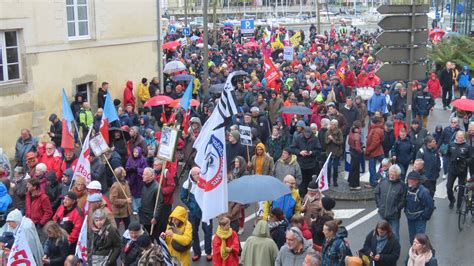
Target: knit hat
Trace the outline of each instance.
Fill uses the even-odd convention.
[[[307,190],[310,191],[314,192],[320,190],[318,189],[318,185],[315,181],[311,181],[308,185],[308,186]]]
[[[67,197],[72,200],[76,201],[77,199],[77,194],[75,192],[71,191],[70,191],[66,194],[66,198]]]
[[[99,193],[95,193],[87,196],[87,201],[90,202],[97,202],[102,200],[102,195]]]
[[[39,163],[34,167],[38,170],[40,170],[44,172],[47,170],[47,166],[43,163]]]
[[[325,210],[329,211],[333,209],[336,205],[336,203],[334,199],[327,197],[323,197],[321,200],[322,205]]]
[[[4,243],[5,248],[11,249],[13,247],[14,241],[15,240],[13,232],[4,232],[2,236],[0,238],[0,242],[3,243]]]
[[[233,137],[235,139],[238,141],[240,140],[240,135],[239,131],[235,130],[231,131],[230,133]]]
[[[306,125],[304,121],[303,120],[299,120],[298,122],[297,120],[296,126],[299,127],[305,127]]]
[[[66,177],[72,178],[73,176],[74,171],[70,168],[66,169],[63,173],[63,176],[68,176]]]
[[[150,246],[151,242],[151,240],[149,236],[145,234],[142,235],[138,237],[136,242],[138,247],[142,248],[146,248]]]
[[[105,219],[107,216],[104,210],[100,208],[96,210],[95,210],[93,214],[93,219],[96,220],[96,219],[99,220]]]
[[[402,114],[401,112],[396,114],[395,119],[399,120],[403,120],[404,118],[403,112]]]
[[[308,139],[310,138],[313,133],[312,132],[310,127],[306,126],[305,125],[303,132],[303,136]]]
[[[394,127],[394,125],[392,121],[387,121],[385,124],[391,131]]]
[[[417,172],[416,171],[412,171],[407,175],[407,179],[420,180],[422,180],[422,176]]]

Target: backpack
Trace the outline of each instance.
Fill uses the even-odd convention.
[[[281,208],[287,220],[290,221],[292,217],[294,214],[294,208],[296,205],[296,201],[295,201],[290,192],[290,194],[285,195],[276,200],[272,201],[272,204],[271,209],[277,208]]]

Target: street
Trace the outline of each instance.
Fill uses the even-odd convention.
[[[462,232],[459,232],[457,225],[458,216],[455,209],[450,210],[448,207],[449,202],[447,198],[446,187],[446,180],[442,179],[441,174],[437,186],[435,198],[435,203],[436,209],[427,225],[426,233],[430,238],[435,250],[435,256],[438,260],[438,265],[456,265],[463,266],[472,265],[467,258],[471,257],[472,248],[472,236],[474,232],[474,224],[469,216]],[[348,239],[352,251],[354,256],[358,250],[362,248],[365,238],[370,231],[375,229],[376,223],[380,220],[377,211],[374,201],[338,201],[334,210],[337,219],[342,219],[342,225],[348,229],[349,234]],[[410,245],[408,239],[408,229],[405,215],[403,213],[400,221],[401,253],[397,265],[404,265],[407,258]],[[435,126],[439,124],[446,126],[449,118],[449,112],[442,109],[441,103],[438,98],[437,104],[433,113],[429,119],[429,131],[433,131]],[[255,219],[255,212],[256,204],[252,204],[246,209],[245,232],[240,236],[243,247],[247,238],[251,235]],[[204,250],[203,255],[199,261],[191,263],[194,265],[212,265],[212,263],[206,262]],[[174,197],[175,203],[181,205],[179,198],[179,190],[177,189]],[[201,247],[204,248],[203,234],[201,229],[200,234]],[[361,176],[361,181],[368,181],[368,174]],[[215,232],[217,228],[215,221],[213,231]]]

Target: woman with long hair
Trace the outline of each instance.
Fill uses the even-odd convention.
[[[417,234],[414,239],[411,247],[408,254],[407,266],[438,266],[437,260],[435,257],[435,252],[427,235],[423,234]]]
[[[49,221],[43,228],[44,232],[47,236],[46,240],[43,244],[44,255],[42,259],[43,264],[53,266],[63,266],[68,254],[68,249],[66,248],[69,244],[67,239],[69,234],[54,221]]]
[[[325,266],[340,265],[344,265],[345,260],[346,256],[351,256],[352,254],[350,249],[345,239],[348,235],[345,227],[339,225],[343,222],[339,220],[333,220],[325,222],[323,229],[323,232],[325,236],[325,240],[323,246],[321,256],[322,254],[322,265]]]
[[[387,221],[383,220],[378,222],[375,229],[370,232],[367,236],[365,240],[363,250],[362,248],[362,253],[370,257],[374,262],[376,266],[382,265],[387,266],[396,265],[400,255],[400,245],[397,239],[394,234],[390,225]]]

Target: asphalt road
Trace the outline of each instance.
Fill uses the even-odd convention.
[[[440,265],[453,265],[464,266],[473,265],[471,257],[472,253],[472,237],[474,234],[474,224],[469,216],[463,231],[459,232],[457,226],[457,216],[454,210],[449,210],[446,189],[446,180],[441,178],[438,180],[437,191],[435,198],[435,204],[437,208],[427,226],[426,234],[430,237],[436,251],[436,256]],[[338,201],[335,208],[336,217],[342,220],[349,232],[348,239],[353,253],[362,248],[366,235],[374,228],[379,219],[374,201]],[[403,265],[407,257],[409,248],[408,233],[408,229],[406,221],[406,217],[402,214],[400,226],[401,250],[401,254],[398,265]],[[432,132],[437,124],[448,125],[449,112],[443,110],[438,99],[435,110],[429,119],[429,128]],[[246,220],[244,233],[240,236],[241,242],[245,242],[252,232],[255,219],[255,211],[256,205],[250,205],[246,210]],[[212,263],[206,261],[204,256],[199,261],[191,263],[194,265],[212,265]],[[179,190],[177,189],[175,193],[175,204],[181,204],[179,197]],[[203,235],[201,230],[200,235],[201,246],[203,247]],[[215,221],[213,231],[215,232],[217,223]],[[368,179],[367,174],[360,179]]]

